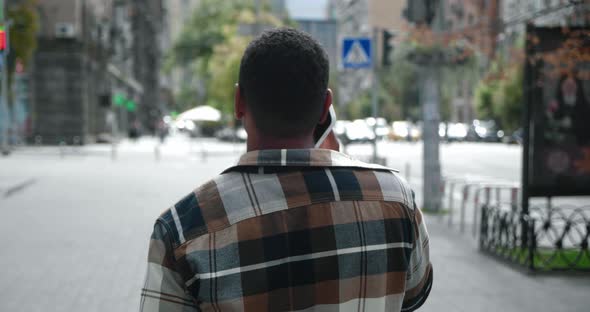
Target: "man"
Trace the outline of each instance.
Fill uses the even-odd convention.
[[[247,149],[238,164],[197,189],[161,215],[156,223],[150,246],[147,277],[141,300],[141,311],[413,311],[425,301],[432,284],[432,271],[428,254],[428,237],[421,213],[415,206],[412,191],[395,172],[384,167],[364,163],[332,150],[314,149],[314,128],[326,120],[333,96],[328,88],[329,68],[327,56],[319,44],[308,35],[293,29],[282,28],[266,32],[249,44],[243,56],[235,98],[235,115],[242,120],[248,134]]]

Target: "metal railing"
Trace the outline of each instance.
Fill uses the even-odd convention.
[[[472,233],[474,237],[477,235],[479,208],[481,204],[489,205],[493,203],[497,204],[504,203],[508,203],[513,207],[517,207],[520,194],[520,186],[515,183],[502,183],[479,181],[463,178],[445,178],[443,186],[443,206],[446,202],[446,208],[448,212],[447,217],[448,226],[453,227],[455,220],[456,207],[459,207],[459,229],[461,233],[465,232],[468,212],[472,214]],[[457,190],[461,190],[458,206],[455,198]]]
[[[528,215],[522,214],[518,207],[498,205],[489,205],[483,204],[481,208],[481,220],[479,244],[480,250],[534,271],[570,270],[581,271],[590,271],[590,252],[588,247],[590,239],[590,207],[573,207],[569,206],[553,207],[532,207]]]

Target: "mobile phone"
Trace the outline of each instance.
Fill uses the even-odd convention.
[[[332,104],[329,109],[329,112],[325,122],[317,126],[314,133],[315,148],[319,148],[328,136],[332,130],[336,122],[336,113]]]

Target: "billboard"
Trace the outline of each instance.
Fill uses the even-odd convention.
[[[573,196],[590,195],[590,31],[586,28],[541,28],[529,26],[527,33],[527,60],[525,72],[525,87],[527,116],[524,158],[523,187],[527,188],[528,196]]]

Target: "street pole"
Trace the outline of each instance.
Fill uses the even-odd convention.
[[[373,44],[372,51],[372,89],[372,95],[371,99],[372,105],[372,114],[375,123],[373,127],[374,138],[372,142],[373,148],[372,163],[378,163],[377,142],[377,125],[378,103],[378,87],[377,62],[377,52],[378,42],[377,44],[378,36],[378,28],[373,28],[372,40]]]
[[[440,119],[439,104],[438,73],[432,59],[428,65],[421,69],[423,90],[421,93],[421,101],[423,108],[423,195],[424,210],[439,211],[441,204],[441,171],[439,153],[439,136],[438,132]]]
[[[6,3],[2,0],[0,0],[0,24],[4,25],[6,34],[6,47],[2,54],[2,97],[1,101],[2,109],[2,155],[6,155],[10,154],[9,144],[8,139],[8,128],[11,123],[10,118],[10,113],[8,109],[8,65],[9,35],[8,37],[9,30],[9,26],[4,15]]]
[[[261,34],[260,19],[261,5],[260,0],[255,0],[255,16],[256,20],[254,26],[254,37],[256,37],[260,35]]]

